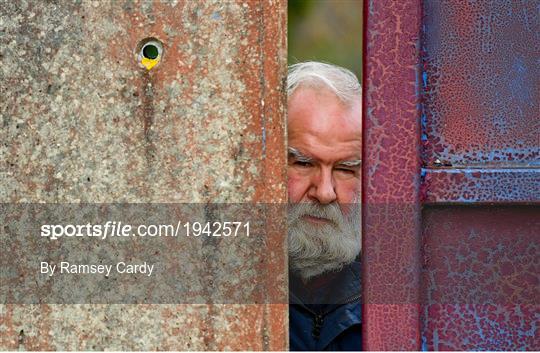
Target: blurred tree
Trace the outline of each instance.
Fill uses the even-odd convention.
[[[290,64],[302,61],[312,60],[328,62],[351,69],[361,80],[362,62],[362,20],[363,0],[288,0],[288,60]]]

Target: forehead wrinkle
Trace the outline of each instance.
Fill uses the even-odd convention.
[[[311,121],[310,124],[301,124],[297,122],[289,122],[288,129],[288,139],[290,143],[306,150],[313,151],[313,147],[322,148],[335,149],[336,146],[344,146],[348,148],[352,145],[356,146],[355,150],[361,151],[362,139],[361,129],[356,130],[345,126],[338,129],[338,131],[332,130],[329,125],[319,125],[319,122],[315,121],[316,122]],[[355,155],[351,155],[354,159],[359,159]],[[353,153],[357,151],[350,151]]]

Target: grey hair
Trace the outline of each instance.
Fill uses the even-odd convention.
[[[287,95],[289,99],[298,87],[307,87],[316,88],[325,87],[332,91],[341,101],[350,106],[361,99],[362,88],[356,76],[349,70],[335,65],[319,62],[309,61],[291,65],[289,67],[287,81]]]

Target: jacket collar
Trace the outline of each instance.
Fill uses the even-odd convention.
[[[338,272],[333,272],[324,274],[304,283],[298,276],[291,272],[289,276],[289,302],[292,304],[299,304],[317,313],[329,312],[334,308],[360,298],[361,292],[361,264],[358,257],[357,260],[346,266]]]

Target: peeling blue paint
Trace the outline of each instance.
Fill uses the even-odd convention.
[[[423,336],[422,334],[421,341],[422,339],[421,346],[421,351],[429,351],[427,344],[427,339],[424,334]]]
[[[425,112],[422,108],[421,120],[422,138],[423,141],[428,139],[427,132],[426,134],[427,124],[427,117]]]
[[[523,59],[516,57],[513,61],[509,79],[509,89],[513,96],[518,100],[520,104],[533,104],[534,101],[532,95],[531,89],[534,84],[528,76],[528,71],[525,63]]]

